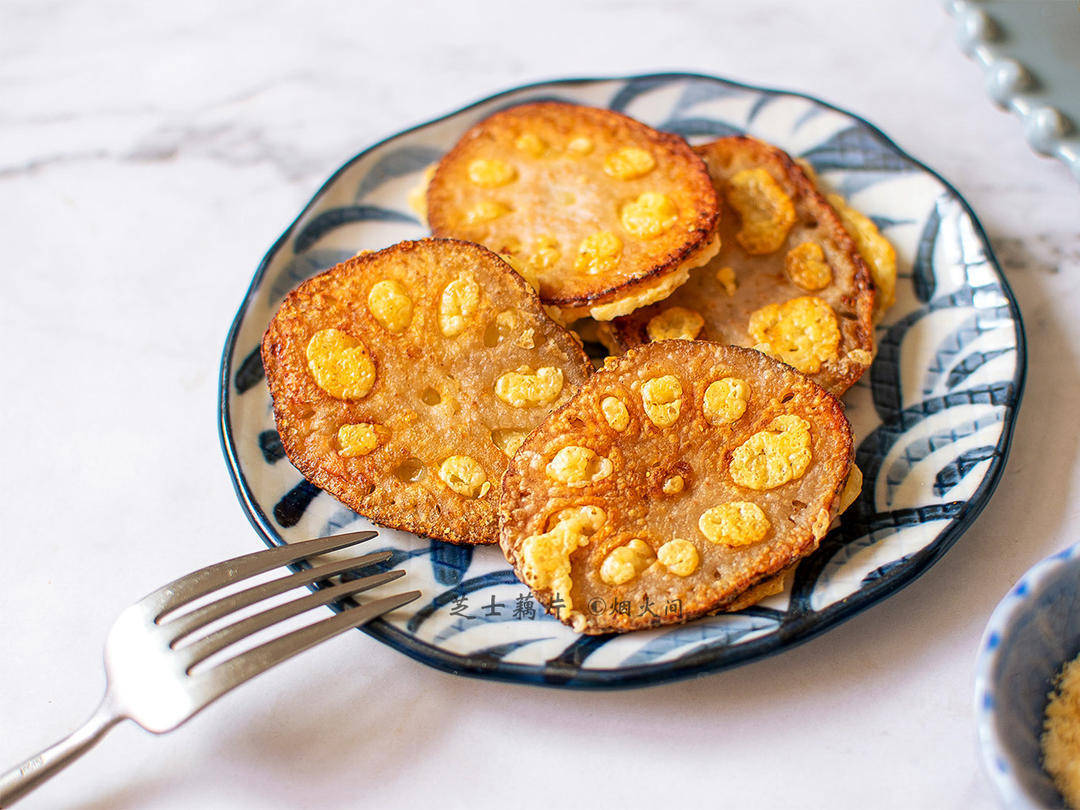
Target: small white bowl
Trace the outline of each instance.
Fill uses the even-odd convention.
[[[1041,765],[1040,739],[1046,706],[1055,675],[1080,652],[1080,543],[1039,562],[1025,573],[994,610],[982,638],[976,664],[975,701],[976,724],[985,768],[995,786],[1004,807],[1017,809],[1064,808],[1064,800]]]

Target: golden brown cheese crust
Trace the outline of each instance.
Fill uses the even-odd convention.
[[[500,112],[474,126],[441,161],[428,188],[428,215],[433,234],[475,241],[507,257],[525,276],[537,279],[542,302],[557,309],[564,323],[599,308],[648,296],[707,251],[715,231],[719,203],[703,162],[680,137],[656,130],[613,111],[554,102],[519,105]],[[607,232],[618,241],[617,259],[608,263],[601,248],[597,271],[582,270],[582,247],[586,240]]]
[[[831,392],[839,396],[858,380],[872,360],[874,295],[870,272],[837,214],[804,173],[783,151],[748,137],[724,138],[695,148],[707,164],[722,203],[720,252],[707,264],[690,272],[690,280],[666,299],[615,321],[619,343],[624,349],[650,342],[649,322],[675,306],[697,313],[704,320],[696,338],[759,348],[791,362],[782,345],[763,345],[762,316],[757,317],[758,330],[751,329],[753,316],[772,304],[778,305],[773,321],[792,313],[794,306],[803,306],[806,321],[819,322],[824,308],[809,299],[825,303],[834,315],[825,338],[815,336],[817,355],[800,368]],[[778,218],[773,232],[745,232],[746,217],[731,205],[742,200],[733,191],[732,178],[752,178],[763,169],[790,201],[789,219]]]
[[[564,402],[592,370],[578,343],[545,315],[535,293],[499,258],[482,247],[452,240],[421,240],[353,258],[309,280],[288,295],[263,337],[262,354],[279,433],[289,459],[308,480],[375,522],[456,543],[492,543],[497,539],[496,516],[502,474],[514,445],[556,407]],[[526,398],[513,404],[497,395],[513,390]],[[369,360],[375,376],[365,391]]]
[[[500,510],[500,545],[518,575],[548,610],[576,629],[589,634],[617,632],[679,622],[728,607],[753,587],[772,578],[815,549],[836,513],[853,458],[852,435],[840,401],[805,376],[757,351],[702,341],[662,341],[613,358],[527,438],[505,472]],[[765,467],[756,466],[758,489],[746,486],[747,454],[762,443],[780,441],[769,430],[779,424],[798,425],[797,440],[781,446]],[[732,509],[732,504],[747,504],[742,513],[761,512],[739,537],[718,534],[706,515]],[[657,380],[676,378],[682,391],[672,420],[671,397],[660,397],[669,407],[646,406]],[[743,390],[745,410],[728,407],[734,399],[708,395],[714,382],[740,379],[746,387],[721,382],[719,390]],[[589,463],[568,476],[559,464],[575,447],[586,448]],[[628,603],[628,612],[613,609]],[[677,601],[680,612],[668,612]]]

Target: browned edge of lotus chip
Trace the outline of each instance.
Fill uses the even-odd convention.
[[[690,227],[696,239],[687,241],[680,247],[657,260],[655,264],[621,284],[606,288],[586,296],[568,296],[543,299],[544,304],[565,310],[586,309],[615,301],[646,287],[659,278],[675,270],[699,252],[708,247],[719,221],[720,205],[716,190],[703,160],[681,136],[657,130],[635,119],[612,110],[556,101],[522,103],[495,113],[474,125],[440,161],[427,188],[429,226],[435,236],[441,236],[452,230],[452,224],[439,216],[444,210],[437,202],[445,175],[442,167],[454,161],[470,140],[477,138],[493,120],[502,117],[517,117],[535,110],[551,110],[565,117],[585,116],[598,126],[611,123],[643,135],[672,160],[685,161],[688,167],[687,180],[692,183],[695,198],[699,196],[705,204],[697,211]]]
[[[826,424],[813,426],[829,432],[836,432],[843,437],[845,447],[843,473],[825,502],[830,524],[838,516],[841,496],[855,458],[854,439],[842,400],[814,381],[791,367],[754,349],[706,341],[685,341],[675,340],[652,343],[630,349],[625,355],[609,358],[604,367],[589,377],[568,401],[548,415],[547,419],[552,419],[574,405],[579,398],[604,383],[604,372],[618,371],[622,365],[632,362],[642,353],[653,351],[668,351],[674,354],[683,353],[703,344],[759,355],[768,362],[781,364],[789,373],[802,377],[805,382],[817,389],[816,398],[828,404]],[[808,532],[800,547],[786,555],[775,557],[770,565],[761,568],[736,586],[726,598],[715,602],[684,605],[682,615],[651,618],[647,625],[635,625],[620,613],[611,624],[601,627],[586,626],[581,632],[586,635],[600,635],[655,628],[663,625],[682,624],[702,617],[724,612],[757,586],[796,567],[802,559],[816,551],[827,530],[820,537]],[[514,504],[513,499],[521,489],[522,474],[515,463],[516,453],[503,475],[498,515],[500,548],[520,582],[525,582],[519,559],[507,530]],[[530,591],[547,613],[553,614],[551,589]],[[726,448],[722,468],[727,469],[733,448]],[[556,611],[556,617],[568,624]],[[542,428],[542,422],[531,435]],[[521,448],[529,443],[528,437]]]
[[[304,281],[288,293],[264,332],[260,349],[265,375],[272,399],[275,425],[288,459],[306,480],[376,524],[459,545],[475,545],[494,544],[498,539],[498,527],[495,506],[490,507],[490,515],[471,525],[467,533],[448,525],[434,526],[409,514],[398,513],[392,521],[382,514],[373,514],[362,501],[335,492],[337,479],[329,474],[297,446],[293,437],[298,434],[293,420],[282,404],[288,393],[275,371],[279,364],[279,358],[286,350],[286,339],[282,334],[278,315],[290,308],[295,308],[310,288],[330,276],[365,271],[378,255],[391,251],[406,254],[432,242],[445,243],[460,249],[483,252],[506,268],[508,277],[530,298],[539,316],[547,318],[536,291],[496,254],[484,247],[468,241],[446,238],[427,238],[400,242],[378,251],[360,253]],[[591,372],[592,364],[577,340],[572,340],[583,369]]]
[[[805,171],[784,150],[750,136],[739,135],[726,137],[692,147],[701,156],[714,152],[750,151],[756,155],[756,163],[773,168],[798,209],[800,205],[806,206],[820,222],[824,222],[842,250],[850,256],[855,266],[854,290],[843,297],[843,302],[856,316],[852,328],[858,347],[874,354],[873,312],[876,293],[870,271],[838,214]],[[649,343],[646,333],[647,321],[632,314],[614,320],[616,341],[623,351]],[[862,376],[866,367],[850,368],[845,374],[837,376],[837,389],[846,390]],[[722,181],[715,181],[718,198],[723,196]]]

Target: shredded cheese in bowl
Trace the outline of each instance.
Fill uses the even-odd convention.
[[[1055,679],[1045,716],[1041,744],[1044,766],[1069,806],[1075,810],[1080,809],[1080,655],[1066,664]]]

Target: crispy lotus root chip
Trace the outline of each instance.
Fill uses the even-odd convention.
[[[854,464],[851,429],[838,400],[806,376],[755,350],[701,341],[672,340],[653,343],[613,359],[588,379],[572,398],[526,438],[505,472],[500,510],[500,546],[517,573],[547,610],[575,629],[588,634],[626,631],[681,621],[746,604],[777,591],[779,575],[816,549],[837,512]]]
[[[799,369],[835,395],[841,395],[862,375],[872,360],[874,295],[871,273],[844,223],[800,167],[781,150],[747,137],[730,137],[695,147],[705,160],[723,204],[720,225],[721,251],[707,264],[691,271],[689,281],[674,291],[670,297],[613,322],[618,343],[625,349],[660,339],[684,336],[759,349]],[[672,323],[686,325],[681,334],[667,325]]]
[[[576,340],[546,316],[535,293],[499,258],[480,246],[453,240],[434,239],[404,243],[351,259],[302,284],[286,298],[263,338],[262,354],[279,434],[289,459],[309,481],[377,523],[457,543],[490,543],[497,539],[496,511],[503,471],[522,440],[588,376],[592,369]]]
[[[869,268],[875,289],[874,320],[879,321],[887,309],[895,303],[895,293],[897,274],[897,259],[895,247],[880,231],[875,222],[850,204],[842,195],[828,190],[828,186],[822,183],[809,162],[801,158],[796,161],[817,189],[826,195],[827,202],[833,206],[855,243],[862,258]]]
[[[660,132],[614,111],[554,102],[524,104],[497,113],[473,127],[441,161],[427,191],[427,212],[433,234],[475,241],[502,255],[535,286],[551,314],[565,324],[588,315],[606,321],[663,298],[686,279],[688,270],[707,261],[716,251],[715,236],[718,200],[703,162],[679,136]]]
[[[848,204],[846,200],[839,194],[832,193],[827,195],[828,202],[834,207],[855,242],[861,256],[869,267],[876,290],[875,307],[875,320],[880,319],[881,315],[895,302],[895,292],[897,273],[897,261],[895,248],[880,232],[876,224],[869,218]]]

